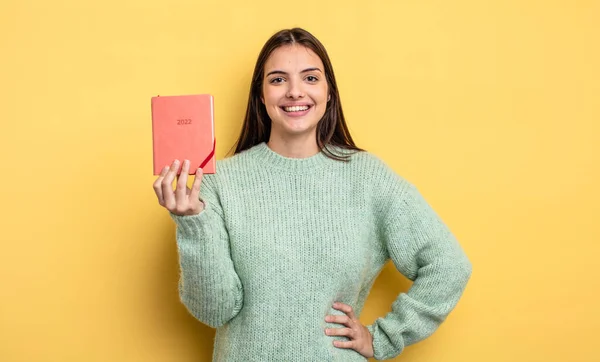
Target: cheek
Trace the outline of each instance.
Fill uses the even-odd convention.
[[[328,87],[326,84],[320,89],[319,100],[323,102],[327,102],[328,98]]]
[[[262,95],[263,102],[267,108],[273,107],[277,105],[279,101],[280,97],[276,91],[266,88],[268,89],[263,89],[263,97]]]
[[[278,111],[279,109],[278,104],[276,101],[267,98],[266,100],[265,98],[265,106],[267,110],[267,112],[271,114]]]
[[[274,97],[272,93],[266,92],[264,94],[263,92],[262,102],[267,112],[267,113],[271,118],[276,117],[279,110],[278,103],[278,98]]]

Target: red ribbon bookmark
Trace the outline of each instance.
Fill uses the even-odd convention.
[[[208,163],[215,153],[216,143],[216,139],[215,137],[213,144],[213,146],[212,150],[204,161],[201,163],[200,168],[204,168],[204,166]]]

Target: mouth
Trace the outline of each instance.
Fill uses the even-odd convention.
[[[312,105],[297,105],[295,106],[282,106],[280,107],[284,112],[293,114],[294,113],[303,113],[307,111],[311,108],[312,108]]]

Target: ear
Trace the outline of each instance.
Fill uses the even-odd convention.
[[[331,96],[329,93],[328,97],[327,102],[329,102],[331,98]]]

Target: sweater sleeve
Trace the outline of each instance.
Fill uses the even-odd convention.
[[[205,204],[204,210],[200,214],[182,216],[169,213],[176,224],[176,236],[180,265],[179,294],[182,302],[193,316],[203,323],[215,328],[225,324],[240,312],[243,302],[243,293],[241,281],[235,270],[230,251],[228,232],[225,224],[223,211],[213,183],[212,175],[205,175],[202,181],[200,198]]]
[[[367,327],[373,336],[374,357],[378,360],[389,359],[399,355],[405,347],[428,337],[438,328],[458,302],[471,275],[472,265],[455,238],[414,186],[396,176],[391,185],[386,185],[383,195],[387,201],[382,201],[385,207],[381,225],[382,237],[389,255],[398,271],[414,282],[406,293],[400,293],[392,305],[392,311]]]

